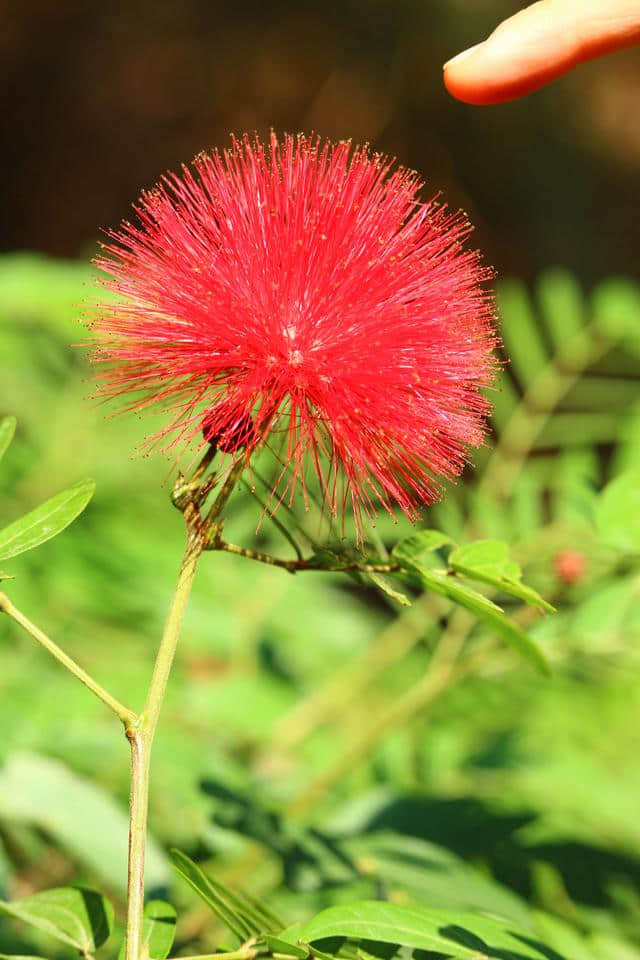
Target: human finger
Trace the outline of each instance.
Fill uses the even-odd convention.
[[[465,51],[446,63],[444,67],[444,80],[447,90],[456,98],[472,104],[495,104],[525,95],[550,82],[584,61],[640,41],[640,0],[539,0],[499,25],[487,40]]]

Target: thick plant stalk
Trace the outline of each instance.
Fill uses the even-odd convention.
[[[156,729],[174,657],[183,618],[197,566],[203,547],[201,539],[188,529],[186,546],[176,588],[157,655],[144,709],[138,721],[126,730],[131,749],[131,772],[127,918],[126,929],[126,960],[140,960],[142,953],[142,930],[144,903],[144,873],[151,752]]]
[[[153,742],[173,662],[185,611],[199,559],[219,532],[222,523],[221,515],[245,466],[245,460],[242,456],[232,465],[206,517],[202,519],[201,508],[213,484],[204,478],[215,453],[211,445],[189,481],[180,478],[173,492],[173,503],[182,512],[186,525],[186,544],[176,587],[157,654],[144,708],[137,720],[125,728],[131,751],[131,772],[126,937],[125,960],[145,960],[142,948],[142,931],[144,907],[144,871],[148,810],[150,765]]]

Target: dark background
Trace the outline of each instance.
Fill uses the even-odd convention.
[[[164,0],[134,2],[30,0],[0,4],[1,134],[3,202],[2,249],[35,249],[67,257],[91,255],[99,228],[112,225],[128,212],[130,202],[165,170],[188,161],[202,148],[226,144],[230,131],[315,130],[324,136],[368,141],[424,174],[430,191],[442,190],[451,204],[464,207],[478,227],[477,241],[500,273],[530,279],[550,264],[568,266],[589,286],[611,272],[637,274],[640,233],[636,188],[640,156],[640,126],[637,121],[640,86],[640,56],[632,49],[590,65],[519,103],[479,109],[454,102],[443,89],[441,66],[451,55],[486,36],[499,20],[523,6],[507,0],[313,0],[235,3]]]

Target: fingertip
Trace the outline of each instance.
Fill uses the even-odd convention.
[[[581,0],[581,16],[576,17],[575,0],[538,0],[499,25],[488,39],[453,58],[444,65],[444,84],[453,97],[471,104],[484,105],[505,102],[535,91],[586,60],[640,41],[640,0],[613,0],[604,6],[601,0]]]
[[[505,29],[504,25],[486,40],[470,48],[447,62],[444,66],[444,81],[446,89],[456,99],[474,105],[493,105],[509,101],[533,92],[563,73],[572,65],[571,57],[567,50],[564,38],[556,38],[523,36],[519,31]]]
[[[464,50],[448,60],[443,66],[443,70],[445,74],[449,71],[453,69],[455,70],[462,62],[470,57],[484,45],[484,41],[483,41]]]
[[[500,71],[496,71],[496,64],[488,49],[488,40],[467,49],[446,62],[443,67],[444,84],[449,94],[460,101],[474,105],[488,105],[500,102],[505,99],[504,78]]]

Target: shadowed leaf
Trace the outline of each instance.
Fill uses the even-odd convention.
[[[355,940],[369,940],[436,952],[458,960],[547,960],[566,960],[561,955],[539,943],[531,934],[517,929],[507,922],[475,914],[443,910],[433,910],[416,905],[398,905],[386,902],[362,901],[347,905],[331,907],[321,912],[302,927],[299,935],[302,942],[311,943],[331,937],[345,937]]]
[[[91,954],[108,939],[113,927],[113,908],[108,900],[95,891],[78,887],[61,887],[45,891],[23,899],[10,902],[0,901],[0,911],[44,931],[59,941],[74,947],[84,954]]]

